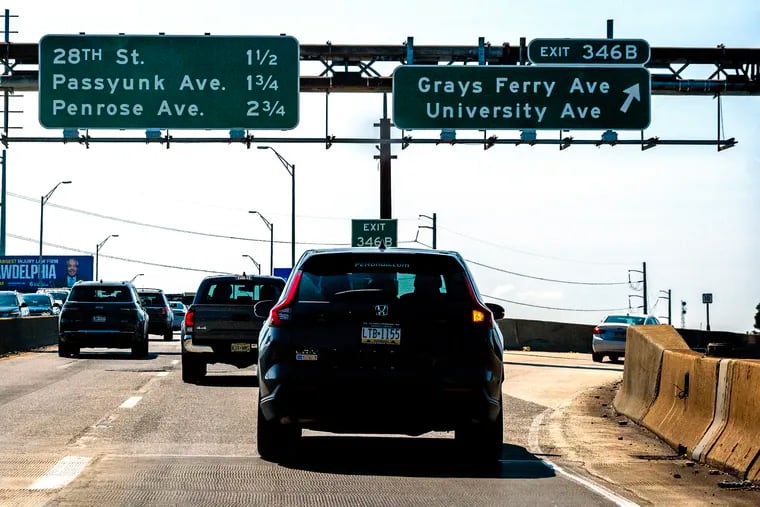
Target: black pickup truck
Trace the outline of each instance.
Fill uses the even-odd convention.
[[[254,306],[261,301],[276,301],[282,292],[285,282],[282,278],[272,276],[216,275],[204,278],[199,286],[194,299],[187,311],[181,330],[182,377],[184,382],[195,383],[206,375],[206,365],[216,363],[228,364],[243,368],[256,364],[258,357],[258,336],[264,320],[254,314]]]

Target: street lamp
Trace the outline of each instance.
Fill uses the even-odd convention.
[[[273,223],[267,220],[260,212],[256,211],[249,211],[249,213],[256,214],[259,216],[268,228],[270,232],[270,275],[274,275],[273,258],[273,246],[274,242],[273,237]]]
[[[256,268],[257,268],[259,276],[261,273],[261,265],[251,256],[247,254],[242,254],[242,257],[246,257],[250,259],[253,263]]]
[[[295,165],[290,163],[281,156],[275,149],[270,146],[257,146],[257,149],[267,150],[268,149],[272,151],[283,165],[291,177],[292,182],[291,189],[291,262],[291,266],[294,266],[296,261],[295,254],[296,235],[295,218],[296,218],[295,211]]]
[[[138,274],[136,274],[130,281],[130,283],[134,283],[137,278],[141,276],[144,276],[144,274],[140,273]]]
[[[60,181],[46,194],[40,197],[40,227],[39,248],[38,271],[38,287],[42,287],[42,272],[41,265],[42,267],[43,244],[43,228],[44,222],[43,218],[44,206],[58,187],[62,184],[70,184],[72,181]]]
[[[95,280],[99,279],[98,273],[99,267],[99,251],[107,241],[109,239],[112,237],[119,237],[119,234],[112,234],[107,237],[101,242],[96,245],[95,266]]]

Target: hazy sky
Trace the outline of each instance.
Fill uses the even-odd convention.
[[[438,215],[438,248],[457,250],[469,261],[482,293],[503,300],[510,317],[595,323],[610,309],[624,309],[641,292],[628,285],[578,285],[539,279],[602,283],[624,282],[647,262],[650,307],[664,291],[672,290],[673,322],[680,326],[680,300],[688,301],[687,328],[706,327],[702,293],[712,292],[711,329],[743,332],[751,329],[760,291],[760,97],[724,97],[723,136],[737,138],[738,146],[718,153],[714,146],[657,147],[643,152],[636,146],[574,146],[562,152],[555,146],[414,145],[393,147],[392,208],[401,245],[431,244],[430,221],[418,215]],[[290,177],[272,152],[247,148],[239,144],[174,145],[110,144],[12,143],[7,152],[7,255],[37,255],[39,237],[39,199],[61,179],[74,183],[58,188],[45,207],[44,250],[45,255],[94,254],[96,244],[115,233],[100,252],[100,278],[129,279],[140,273],[137,284],[173,292],[194,290],[205,273],[193,270],[252,272],[253,265],[243,254],[251,255],[269,271],[269,230],[250,210],[258,210],[274,224],[276,267],[290,266]],[[45,34],[72,34],[263,35],[291,34],[302,44],[401,44],[411,35],[417,45],[476,45],[480,35],[494,45],[519,45],[519,38],[604,38],[607,19],[614,19],[615,37],[644,39],[654,47],[760,47],[760,4],[754,0],[670,2],[641,1],[527,2],[482,1],[290,2],[286,3],[237,1],[132,2],[7,0],[0,6],[11,11],[11,42],[37,42]],[[379,218],[379,175],[375,144],[279,144],[272,144],[297,170],[297,254],[310,247],[350,244],[351,218]],[[257,137],[324,137],[327,113],[328,133],[337,137],[379,137],[375,124],[382,115],[382,94],[330,94],[328,115],[323,94],[300,94],[300,125],[291,131],[253,131]],[[717,101],[711,97],[669,97],[652,96],[652,121],[644,136],[665,139],[714,139],[717,134]],[[39,126],[36,91],[11,99],[12,136],[61,136],[61,132]],[[227,136],[227,131],[176,131],[170,133],[178,137]],[[91,131],[92,137],[143,136],[143,130],[125,132]],[[685,77],[707,79],[714,67],[691,67]],[[322,65],[301,63],[300,75],[317,75]],[[575,138],[599,138],[602,131],[571,131]],[[667,300],[658,300],[653,314],[667,315]],[[488,131],[504,139],[518,136],[516,131]],[[640,131],[619,131],[620,138],[639,139]],[[412,131],[418,139],[436,136],[438,131]],[[458,138],[480,137],[483,133],[458,131]],[[545,131],[540,138],[557,138],[558,131]],[[394,66],[377,66],[387,76]],[[526,305],[579,310],[549,310]]]

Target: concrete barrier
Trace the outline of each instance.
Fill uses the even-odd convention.
[[[57,343],[58,333],[58,318],[54,316],[37,316],[33,317],[13,318],[4,318],[0,319],[0,354],[5,354],[11,352],[28,350]]]
[[[760,422],[757,415],[758,393],[760,389],[760,360],[735,360],[727,376],[728,386],[728,412],[727,423],[715,442],[707,451],[705,461],[709,464],[726,468],[738,474],[744,479],[755,480],[760,479]]]
[[[643,418],[643,424],[672,447],[682,452],[693,452],[711,425],[714,418],[719,359],[713,358],[703,358],[701,353],[688,350],[664,350],[657,397]]]
[[[518,319],[504,319],[497,322],[504,337],[506,349],[520,350],[524,347],[530,347],[530,350],[556,352],[568,352],[591,353],[592,334],[594,325]]]
[[[628,328],[627,332],[625,358],[625,365],[622,385],[613,402],[615,410],[640,424],[657,396],[663,352],[667,349],[689,350],[688,346],[671,325],[658,325],[656,326],[633,326]]]

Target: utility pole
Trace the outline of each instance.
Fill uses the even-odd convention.
[[[374,158],[380,160],[380,219],[392,219],[392,207],[391,164],[391,160],[397,157],[391,154],[391,122],[387,115],[387,93],[383,93],[383,117],[380,122],[373,125],[380,128],[380,136],[381,144],[377,147],[381,155],[375,155]]]
[[[432,249],[437,249],[437,214],[433,212],[432,216],[421,214],[420,213],[419,218],[426,218],[432,221],[432,226],[420,225],[419,224],[418,228],[432,229]]]
[[[630,281],[630,272],[642,273],[643,291],[643,295],[638,297],[642,297],[643,301],[643,313],[646,314],[648,313],[647,285],[646,263],[647,262],[643,262],[642,270],[634,270],[630,269],[628,270],[629,280],[629,284],[633,290],[639,290],[634,288],[633,283],[638,283]]]

